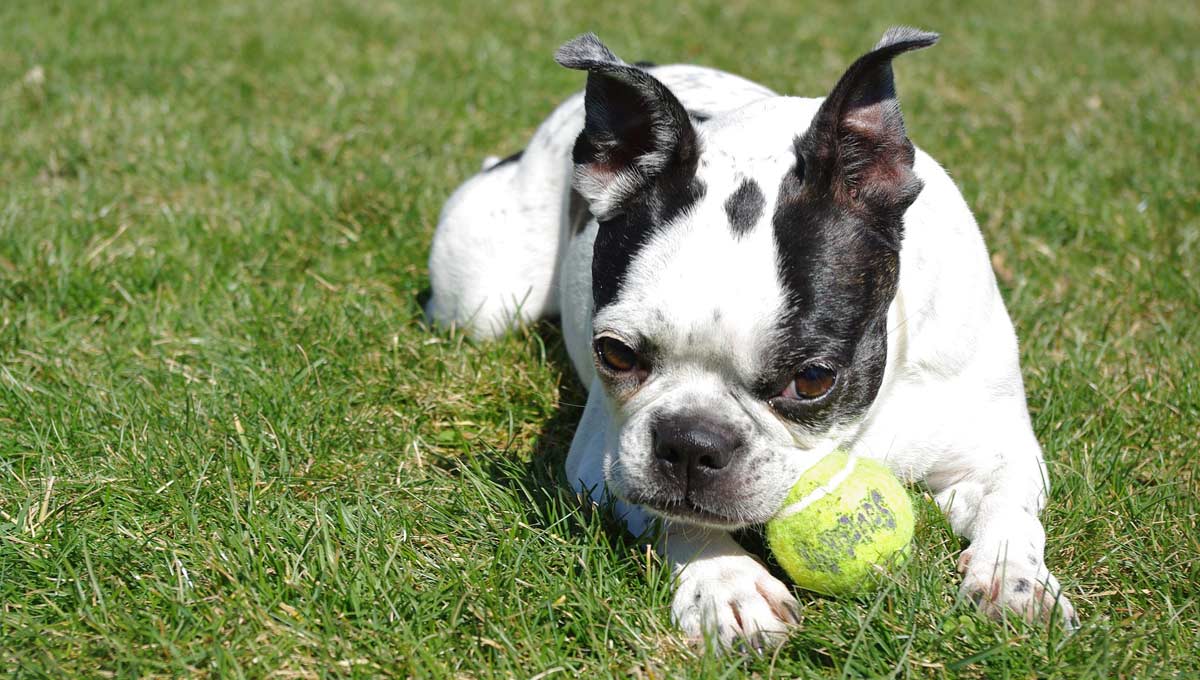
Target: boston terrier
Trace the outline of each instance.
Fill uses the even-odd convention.
[[[884,461],[902,480],[925,483],[955,531],[970,542],[958,560],[963,595],[994,618],[1010,611],[1030,619],[1077,628],[1075,611],[1044,562],[1045,533],[1039,517],[1049,494],[1047,470],[1028,415],[1014,331],[976,221],[948,173],[907,138],[893,78],[893,58],[936,43],[938,35],[900,26],[887,31],[875,47],[852,63],[825,98],[785,97],[737,76],[703,66],[626,64],[590,33],[560,47],[557,63],[586,73],[586,90],[568,99],[538,128],[524,151],[503,160],[490,159],[450,197],[441,214],[429,257],[432,291],[426,314],[435,323],[488,339],[530,320],[560,316],[569,356],[590,394],[566,461],[566,475],[576,490],[612,507],[633,533],[650,537],[676,574],[672,618],[687,636],[723,647],[777,644],[798,617],[793,592],[729,534],[770,519],[804,470],[835,449]]]

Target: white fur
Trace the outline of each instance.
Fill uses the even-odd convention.
[[[821,100],[777,97],[753,83],[710,69],[676,65],[653,71],[690,108],[716,116],[701,129],[704,152],[698,174],[707,186],[706,199],[655,236],[629,265],[620,298],[593,318],[590,264],[596,222],[572,239],[567,232],[566,207],[571,175],[570,148],[582,125],[582,97],[571,97],[539,128],[521,160],[477,175],[455,192],[443,211],[429,261],[434,292],[428,311],[435,322],[462,324],[476,337],[492,337],[516,321],[561,313],[568,352],[590,395],[567,461],[567,474],[576,487],[601,501],[615,494],[616,510],[639,535],[654,524],[644,509],[619,500],[645,481],[652,459],[646,430],[652,412],[695,404],[726,415],[731,425],[750,433],[750,449],[763,457],[764,479],[722,510],[742,523],[762,522],[777,511],[793,481],[813,462],[838,446],[883,461],[903,479],[928,483],[954,530],[972,542],[962,559],[964,594],[983,593],[983,609],[1074,621],[1074,611],[1043,562],[1045,536],[1038,518],[1050,485],[1027,412],[1014,332],[973,216],[952,180],[936,162],[918,149],[914,170],[925,186],[906,214],[898,291],[889,311],[888,356],[883,383],[871,408],[860,421],[815,434],[782,422],[767,406],[730,387],[752,375],[786,301],[777,277],[770,215],[779,181],[792,163],[792,138],[805,130]],[[657,544],[674,565],[679,581],[672,616],[690,636],[708,633],[724,645],[738,638],[775,639],[793,619],[791,593],[719,528],[689,526],[668,518]],[[613,398],[597,378],[591,351],[594,332],[650,328],[674,360],[632,395]],[[757,226],[739,239],[729,231],[721,203],[748,176],[756,177],[769,206]]]

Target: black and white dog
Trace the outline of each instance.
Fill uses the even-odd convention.
[[[491,160],[448,199],[429,256],[433,291],[427,312],[437,324],[465,326],[475,337],[491,337],[524,320],[561,315],[568,352],[590,395],[566,462],[569,480],[597,500],[612,499],[632,531],[641,534],[656,516],[663,521],[657,544],[677,573],[673,618],[690,637],[706,634],[723,644],[777,640],[796,619],[795,600],[788,589],[730,537],[729,530],[766,521],[779,508],[792,483],[813,463],[837,447],[885,461],[901,479],[925,481],[956,532],[971,541],[959,560],[963,593],[994,617],[1007,610],[1076,627],[1075,612],[1044,563],[1044,531],[1038,517],[1049,491],[1046,469],[1028,417],[1014,333],[975,220],[948,173],[907,139],[890,66],[899,54],[935,44],[937,35],[898,27],[852,64],[825,99],[784,97],[734,75],[703,67],[627,65],[590,34],[573,39],[556,53],[559,64],[587,72],[586,91],[567,100],[542,124],[523,153],[503,161]]]

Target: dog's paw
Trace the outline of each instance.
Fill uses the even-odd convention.
[[[672,606],[672,618],[692,642],[708,642],[716,651],[736,649],[758,652],[780,644],[786,639],[790,626],[799,623],[799,607],[789,588],[768,573],[763,565],[748,555],[726,555],[690,563],[679,573],[677,587]]]
[[[1030,555],[1023,559],[1003,559],[996,555],[978,551],[974,548],[969,548],[960,555],[958,569],[963,576],[961,591],[964,597],[970,599],[984,614],[999,621],[1009,612],[1015,612],[1030,622],[1050,623],[1057,620],[1067,632],[1074,632],[1080,625],[1078,617],[1072,604],[1064,594],[1057,580],[1045,567],[1039,556]]]

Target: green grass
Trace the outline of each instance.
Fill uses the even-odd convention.
[[[755,3],[396,2],[31,2],[0,3],[0,671],[22,676],[611,676],[1164,677],[1200,673],[1200,474],[1200,195],[1197,190],[1200,7],[1194,3],[874,2],[847,8],[773,0]],[[1031,411],[1057,485],[1046,519],[1049,563],[1068,587],[1085,627],[1071,639],[1017,623],[988,623],[957,600],[954,561],[962,546],[928,504],[920,510],[916,558],[878,598],[862,603],[802,596],[805,624],[775,656],[696,658],[668,624],[669,578],[657,559],[559,486],[560,468],[583,399],[554,326],[540,325],[488,346],[422,328],[417,297],[428,284],[424,258],[442,199],[488,155],[519,149],[541,117],[583,81],[550,60],[554,47],[582,30],[595,30],[626,58],[701,62],[739,72],[784,92],[817,95],[893,22],[941,30],[943,43],[896,66],[911,136],[950,169],[977,213],[1020,335]]]

